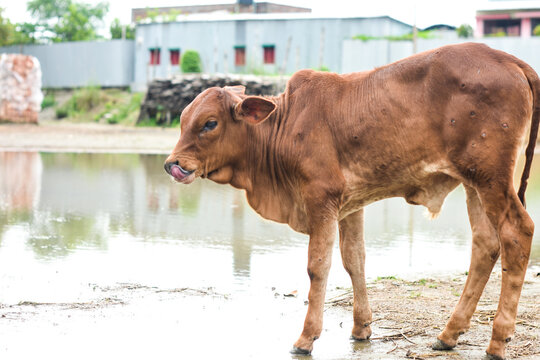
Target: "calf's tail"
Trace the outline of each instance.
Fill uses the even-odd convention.
[[[527,79],[532,91],[533,97],[533,111],[530,130],[529,141],[526,150],[526,156],[525,165],[522,173],[520,185],[518,192],[518,196],[524,207],[525,205],[525,193],[532,163],[539,128],[540,116],[540,80],[537,74],[530,66],[523,64],[521,67]]]

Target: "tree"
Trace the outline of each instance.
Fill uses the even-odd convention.
[[[3,18],[2,13],[4,9],[0,8],[0,46],[4,46],[8,45],[19,44],[35,43],[36,41],[34,35],[35,31],[35,27],[31,24],[26,23],[20,24],[13,24],[7,19]]]
[[[14,43],[19,44],[32,44],[37,43],[37,34],[41,31],[38,25],[31,23],[24,23],[19,23],[15,25],[16,31],[14,41]]]
[[[469,25],[467,24],[463,24],[457,28],[456,30],[459,38],[468,38],[473,36],[473,28]]]
[[[148,7],[146,12],[147,18],[149,18],[151,22],[156,22],[157,18],[159,15],[159,13],[157,9],[148,9]]]
[[[71,0],[32,0],[27,3],[27,11],[29,11],[33,17],[40,21],[47,22],[53,19],[59,20],[68,10],[69,5],[71,4]]]
[[[0,46],[10,45],[10,40],[13,35],[14,28],[10,21],[8,19],[4,19],[3,14],[3,10],[4,9],[0,8]]]
[[[123,28],[125,27],[125,39],[134,39],[135,37],[135,30],[133,26],[131,25],[121,25],[119,18],[115,18],[111,24],[110,27],[111,38],[114,39],[121,39],[122,37]]]
[[[42,36],[49,39],[54,42],[92,40],[97,38],[96,29],[99,22],[101,22],[108,11],[108,2],[101,2],[93,6],[89,4],[75,2],[71,0],[30,0],[27,5],[27,9],[37,21],[36,25],[43,28]]]
[[[199,73],[202,71],[201,66],[201,60],[198,52],[193,50],[187,50],[182,57],[181,64],[181,69],[183,73]]]

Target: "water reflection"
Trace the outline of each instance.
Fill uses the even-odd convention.
[[[151,155],[95,154],[0,153],[0,252],[6,229],[17,227],[24,235],[21,239],[38,259],[60,259],[79,250],[107,251],[110,239],[119,234],[128,235],[134,241],[151,242],[174,241],[195,249],[226,249],[232,253],[231,272],[236,279],[249,278],[253,270],[252,257],[256,254],[287,252],[291,248],[301,249],[304,258],[307,237],[293,232],[285,226],[263,220],[249,208],[242,191],[204,181],[197,181],[188,187],[175,184],[164,174],[162,167],[164,156]],[[464,191],[460,188],[449,196],[442,214],[437,220],[429,221],[423,215],[423,208],[407,206],[402,199],[393,199],[368,206],[366,213],[367,268],[372,275],[378,275],[382,271],[398,274],[407,269],[414,271],[425,268],[429,271],[466,269],[470,251],[470,231],[466,211]],[[540,212],[540,162],[537,156],[527,194],[529,211],[538,221]],[[533,246],[532,263],[539,264],[540,248],[537,234]],[[460,258],[458,262],[448,259],[456,255]]]
[[[252,243],[245,238],[244,227],[244,201],[242,192],[235,192],[232,205],[232,239],[233,261],[233,272],[235,276],[244,277],[250,275],[250,270],[251,256],[244,256],[252,252]]]

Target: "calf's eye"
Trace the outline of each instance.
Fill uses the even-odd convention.
[[[203,132],[208,131],[215,129],[217,125],[217,121],[211,120],[210,120],[206,122],[202,130]]]

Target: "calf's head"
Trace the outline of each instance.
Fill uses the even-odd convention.
[[[245,95],[243,86],[220,88],[216,87],[207,89],[195,98],[183,111],[181,115],[181,134],[178,143],[164,165],[166,172],[179,182],[186,184],[190,183],[199,176],[208,178],[219,183],[227,183],[231,180],[235,166],[245,157],[245,148],[247,132],[247,126],[255,126],[269,117],[276,110],[276,105],[273,101],[261,97]]]

